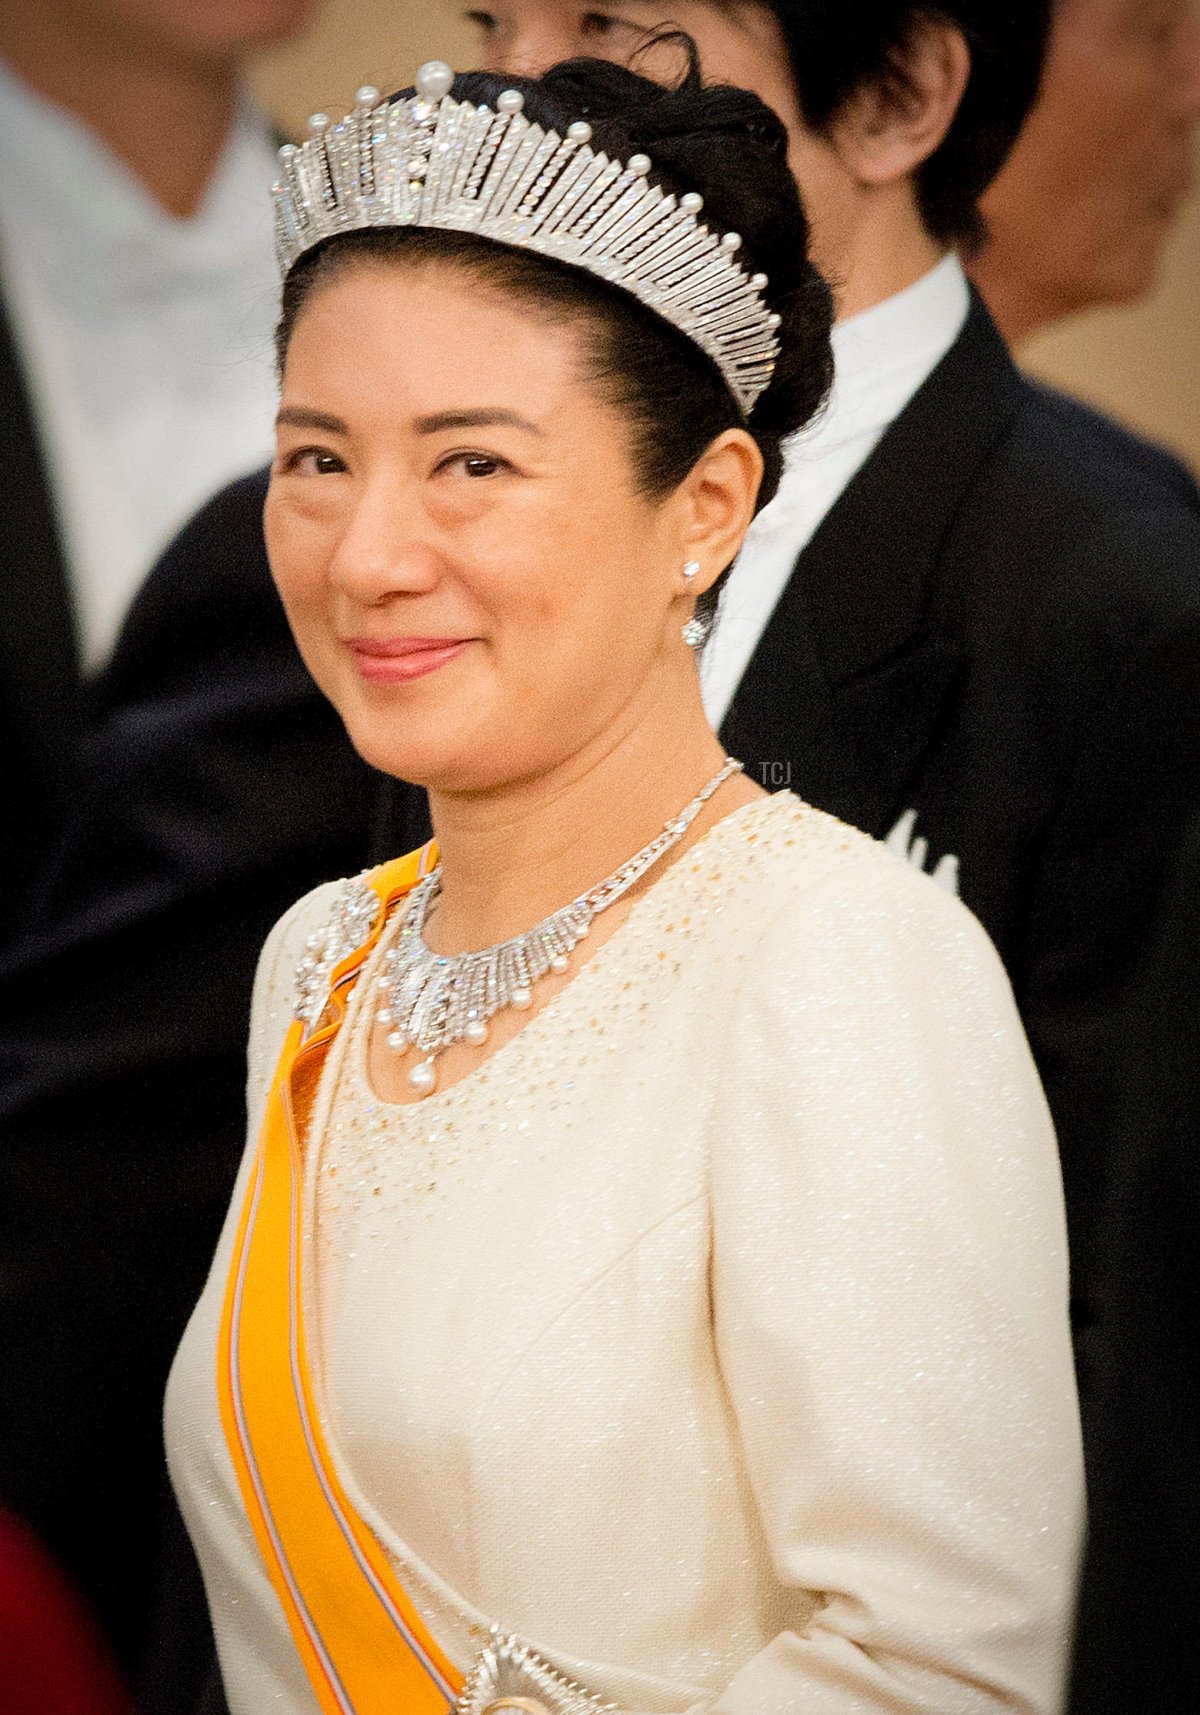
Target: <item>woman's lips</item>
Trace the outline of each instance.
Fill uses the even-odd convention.
[[[466,638],[420,638],[368,639],[350,639],[347,643],[353,654],[358,671],[364,679],[387,682],[407,682],[431,673],[455,658],[472,639]]]

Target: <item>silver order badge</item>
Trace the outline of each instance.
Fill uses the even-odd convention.
[[[494,1626],[489,1643],[475,1660],[461,1695],[454,1706],[454,1715],[546,1715],[614,1715],[616,1705],[602,1700],[559,1673],[537,1653],[514,1635],[504,1636]]]

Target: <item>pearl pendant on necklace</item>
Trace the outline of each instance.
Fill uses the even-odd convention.
[[[408,1080],[412,1088],[423,1096],[428,1094],[434,1089],[436,1082],[436,1067],[432,1057],[415,1064],[408,1073]]]
[[[436,1061],[432,1054],[412,1066],[407,1075],[410,1086],[421,1096],[429,1095],[436,1088],[437,1076]],[[474,1017],[469,1019],[462,1031],[462,1039],[473,1046],[482,1046],[489,1040],[490,1032],[487,1021]],[[509,1004],[519,1010],[529,1009],[534,998],[530,987],[517,986],[511,993]],[[394,1049],[402,1051],[411,1045],[408,1039],[401,1030],[391,1030],[387,1036],[388,1045]],[[570,961],[565,955],[557,955],[550,960],[550,969],[560,974],[568,970]],[[384,1008],[376,1015],[381,1023],[391,1023],[394,1018],[390,1008]]]

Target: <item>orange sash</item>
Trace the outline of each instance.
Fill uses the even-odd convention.
[[[301,1236],[303,1152],[319,1078],[365,958],[383,931],[391,909],[433,865],[432,844],[365,877],[380,906],[363,944],[333,967],[327,1004],[310,1033],[297,1021],[290,1026],[268,1099],[256,1158],[241,1212],[225,1295],[218,1349],[218,1387],[223,1428],[257,1544],[323,1715],[443,1715],[462,1689],[462,1676],[432,1640],[376,1539],[357,1514],[341,1486],[319,1423],[304,1322]]]

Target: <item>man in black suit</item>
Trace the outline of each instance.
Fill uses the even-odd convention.
[[[7,808],[0,858],[0,946],[4,943],[69,807],[90,696],[89,677],[106,656],[134,589],[199,502],[236,472],[253,469],[269,449],[271,222],[262,194],[271,182],[278,139],[241,90],[247,53],[297,33],[314,7],[312,0],[236,0],[220,9],[180,7],[175,0],[92,0],[84,7],[45,6],[41,0],[8,0],[0,9],[0,469],[0,793]]]
[[[845,437],[788,485],[807,513],[803,542],[751,545],[779,583],[755,633],[753,598],[729,615],[746,661],[726,661],[722,736],[758,778],[792,789],[892,842],[964,894],[1004,953],[1060,1127],[1077,1260],[1077,1319],[1084,1356],[1097,1312],[1098,1218],[1108,1166],[1107,1093],[1129,1022],[1123,1008],[1127,971],[1151,921],[1196,761],[1185,740],[1200,684],[1200,504],[1180,467],[1079,407],[1028,386],[946,254],[1034,96],[1046,8],[990,22],[994,6],[897,4],[887,45],[844,3],[726,9],[692,0],[671,10],[700,37],[703,18],[770,30],[728,44],[760,47],[791,106],[800,183],[855,162],[824,210],[828,265],[841,273],[844,326],[861,334],[900,323],[905,371],[890,395],[851,341],[840,371],[854,380]],[[93,1460],[114,1441],[112,1408],[126,1348],[113,1336],[147,1295],[151,1241],[164,1199],[177,1219],[177,1299],[155,1321],[135,1369],[139,1390],[166,1368],[170,1330],[213,1235],[240,1139],[241,1039],[254,954],[270,917],[309,881],[416,843],[426,830],[420,793],[385,786],[378,794],[296,666],[267,575],[259,521],[266,476],[225,492],[190,528],[144,591],[113,665],[108,717],[88,752],[90,785],[20,956],[5,978],[7,1200],[33,1227],[4,1312],[5,1330],[49,1290],[59,1322],[89,1328],[104,1386],[92,1430]],[[58,1424],[38,1383],[5,1403],[0,1441],[30,1454]],[[91,1494],[84,1448],[72,1447],[52,1496],[46,1468],[24,1484],[26,1507],[53,1511],[68,1531],[72,1495]],[[67,1251],[48,1281],[35,1275],[48,1231],[109,1260],[113,1285],[97,1311],[90,1272]],[[822,76],[840,93],[824,116],[817,95],[800,100],[804,17],[824,19]],[[151,1458],[144,1398],[121,1426],[127,1502]],[[136,1140],[121,1160],[140,1189],[114,1205],[111,1145]],[[85,1167],[78,1201],[65,1210],[55,1187],[60,1160]],[[37,1383],[42,1307],[15,1366]],[[488,55],[502,63],[513,49],[499,30]],[[221,615],[222,593],[235,591],[240,609]]]
[[[79,782],[57,865],[41,878],[29,939],[0,986],[0,1339],[10,1379],[0,1394],[0,1489],[6,1506],[30,1523],[93,1602],[131,1676],[138,1676],[156,1600],[158,1541],[170,1502],[162,1456],[161,1399],[170,1360],[207,1272],[245,1134],[242,1092],[250,981],[258,950],[285,897],[365,863],[379,778],[351,752],[336,714],[316,693],[291,643],[256,534],[245,537],[244,520],[261,512],[260,483],[233,486],[188,528],[141,593],[98,689],[99,710],[78,744]],[[171,1675],[179,1674],[180,1625],[203,1604],[173,1605]],[[163,1688],[162,1711],[184,1710],[171,1683]]]

